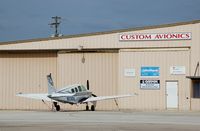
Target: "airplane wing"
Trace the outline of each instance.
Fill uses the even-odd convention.
[[[49,98],[47,93],[45,94],[30,94],[22,93],[18,93],[16,96],[24,97],[34,99],[48,101],[55,101]]]
[[[99,101],[103,100],[116,99],[121,98],[135,96],[139,94],[135,93],[133,94],[122,95],[110,96],[101,96],[95,97],[91,97],[84,101],[83,102],[83,103],[90,102]]]

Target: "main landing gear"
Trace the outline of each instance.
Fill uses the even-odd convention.
[[[93,105],[91,105],[91,111],[95,111],[95,106]],[[86,105],[86,111],[89,111],[89,107],[90,106]]]
[[[93,104],[91,107],[91,111],[95,111],[95,106]]]
[[[60,105],[57,104],[57,102],[53,102],[53,104],[56,109],[56,111],[60,111]]]
[[[91,105],[91,111],[95,111],[95,104],[93,105]],[[89,111],[89,105],[87,103],[86,107],[86,111]]]

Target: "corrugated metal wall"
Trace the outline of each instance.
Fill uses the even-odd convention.
[[[119,86],[118,93],[122,94],[126,92],[135,92],[139,94],[137,97],[129,98],[127,99],[129,100],[120,100],[120,107],[126,109],[150,110],[162,110],[166,109],[166,95],[165,82],[168,81],[172,81],[177,80],[178,82],[179,102],[179,109],[182,110],[189,110],[190,106],[190,99],[186,99],[186,97],[190,97],[190,88],[189,81],[185,76],[189,74],[190,70],[189,65],[189,49],[185,49],[181,50],[177,49],[169,50],[171,49],[163,50],[159,49],[155,50],[148,49],[146,50],[121,50],[119,54]],[[140,80],[143,79],[153,79],[151,78],[142,78],[140,75],[141,66],[156,66],[160,67],[160,76],[154,79],[156,79],[160,80],[160,90],[144,90],[140,89]],[[186,75],[171,75],[170,72],[170,66],[185,66],[186,68]],[[124,69],[126,69],[127,68],[134,68],[136,72],[136,76],[134,77],[125,77],[124,74]]]
[[[0,109],[49,109],[40,101],[22,98],[20,97],[16,97],[16,93],[22,92],[25,93],[46,93],[47,91],[47,84],[46,75],[50,73],[50,72],[54,75],[56,75],[56,53],[8,53],[4,54],[0,54]]]
[[[193,34],[191,52],[191,71],[190,76],[192,76],[196,73],[195,72],[197,66],[197,63],[200,62],[200,36],[199,38],[200,34],[200,24],[196,24],[192,27],[193,29]],[[198,98],[192,98],[191,101],[191,110],[198,111],[200,111],[200,99]],[[198,76],[200,76],[200,67],[199,67],[196,74]],[[191,85],[192,87],[192,84]]]
[[[166,109],[165,90],[165,80],[178,80],[179,84],[179,109],[186,110],[190,108],[193,110],[199,110],[199,108],[196,104],[200,103],[200,99],[191,99],[191,107],[190,104],[190,99],[185,99],[185,97],[190,95],[191,82],[182,75],[175,76],[169,74],[169,66],[176,65],[182,65],[186,66],[186,75],[190,76],[194,75],[195,69],[198,61],[200,61],[200,43],[200,23],[196,23],[194,24],[180,25],[161,28],[153,28],[141,30],[135,30],[131,31],[99,35],[95,35],[79,37],[40,41],[40,40],[25,42],[0,45],[0,73],[0,109],[48,109],[39,101],[15,97],[15,93],[20,92],[31,92],[35,93],[47,91],[46,76],[51,71],[55,82],[60,87],[78,82],[86,84],[86,80],[89,79],[91,84],[91,90],[95,92],[98,95],[103,95],[126,94],[130,92],[138,92],[140,95],[136,97],[120,100],[120,107],[126,109]],[[192,32],[192,40],[155,41],[119,41],[119,34],[126,33],[165,33],[168,32]],[[140,70],[140,66],[154,66],[152,65],[160,66],[161,70],[161,74],[160,78],[161,82],[161,86],[160,90],[153,91],[149,90],[139,90]],[[76,50],[81,45],[86,50],[113,49],[120,50],[120,53],[84,53],[85,63],[81,63],[82,53],[57,53],[49,53],[45,52],[41,53],[20,53],[6,54],[1,52],[8,51],[36,50]],[[100,109],[117,109],[113,101],[109,101],[107,102],[99,102],[97,108]],[[124,68],[136,68],[136,76],[133,78],[124,77]],[[74,107],[68,106],[66,107],[70,109],[75,109]],[[137,51],[131,49],[139,49]],[[156,50],[152,50],[153,47]]]
[[[90,82],[90,90],[95,94],[98,96],[115,95],[117,94],[117,90],[118,84],[117,85],[118,67],[118,53],[59,53],[58,56],[58,87],[62,87],[66,85],[77,84],[81,84],[86,85],[86,81],[89,80]],[[105,110],[117,109],[116,105],[115,105],[114,101],[110,100],[112,101],[106,101],[98,102],[97,105],[97,110]],[[69,109],[77,109],[77,106],[73,106],[66,104],[64,105],[62,104],[61,108]],[[81,109],[85,109],[85,105],[81,105],[78,107],[79,111]],[[82,58],[84,57],[85,59],[85,63],[82,63]]]

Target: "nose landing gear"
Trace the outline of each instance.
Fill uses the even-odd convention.
[[[89,107],[90,106],[86,105],[86,111],[89,111]]]

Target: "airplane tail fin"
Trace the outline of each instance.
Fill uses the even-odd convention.
[[[56,92],[56,90],[54,86],[53,79],[52,81],[51,72],[48,76],[47,74],[48,87],[48,94],[52,94],[52,93]]]

